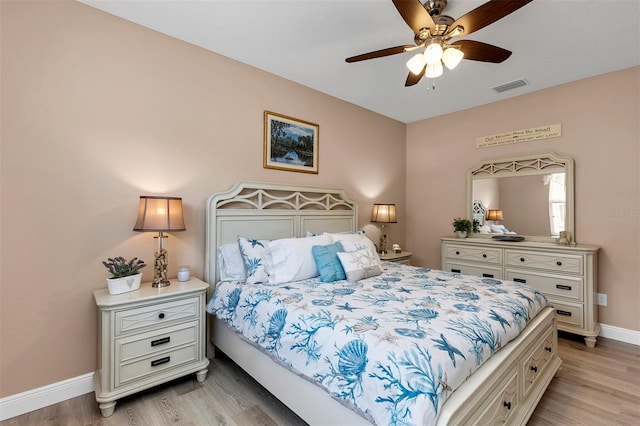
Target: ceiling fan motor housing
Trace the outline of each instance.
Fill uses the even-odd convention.
[[[447,0],[428,0],[423,3],[424,7],[431,16],[433,17],[441,14],[445,8],[447,4]]]

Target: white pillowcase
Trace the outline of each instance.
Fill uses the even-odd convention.
[[[244,260],[240,251],[239,244],[236,242],[222,245],[218,249],[218,263],[220,279],[222,281],[235,281],[246,282],[246,272]]]
[[[342,266],[345,271],[346,277],[348,281],[358,281],[367,278],[380,275],[382,272],[379,259],[375,256],[371,256],[370,251],[366,248],[364,248],[359,250],[351,252],[338,252],[337,254]]]
[[[270,284],[277,284],[302,280],[318,276],[319,272],[314,258],[312,252],[313,245],[327,245],[333,242],[331,236],[327,234],[322,235],[299,238],[291,238],[274,240],[269,243],[269,247],[273,268],[269,280]]]
[[[364,233],[359,232],[357,233],[337,233],[329,234],[332,238],[334,242],[340,242],[346,252],[356,251],[364,248],[368,249],[371,256],[381,262],[374,244]]]

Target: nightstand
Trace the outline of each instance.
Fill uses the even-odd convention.
[[[410,262],[412,254],[411,252],[403,251],[399,253],[389,252],[385,255],[380,254],[380,260],[387,261],[410,265]]]
[[[208,284],[193,277],[187,282],[171,281],[171,286],[156,289],[149,283],[142,284],[139,290],[111,296],[106,288],[94,291],[95,301],[99,309],[98,368],[94,375],[95,395],[103,417],[108,417],[113,414],[117,400],[123,397],[191,373],[196,373],[197,382],[206,380],[209,362],[205,355],[206,341],[205,301]]]

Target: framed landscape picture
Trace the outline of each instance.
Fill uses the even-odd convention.
[[[264,111],[264,167],[275,169],[318,174],[319,145],[319,125],[272,112]]]

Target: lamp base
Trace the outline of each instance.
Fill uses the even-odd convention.
[[[152,287],[161,288],[170,286],[170,281],[165,279],[163,280],[155,281],[152,283]]]

